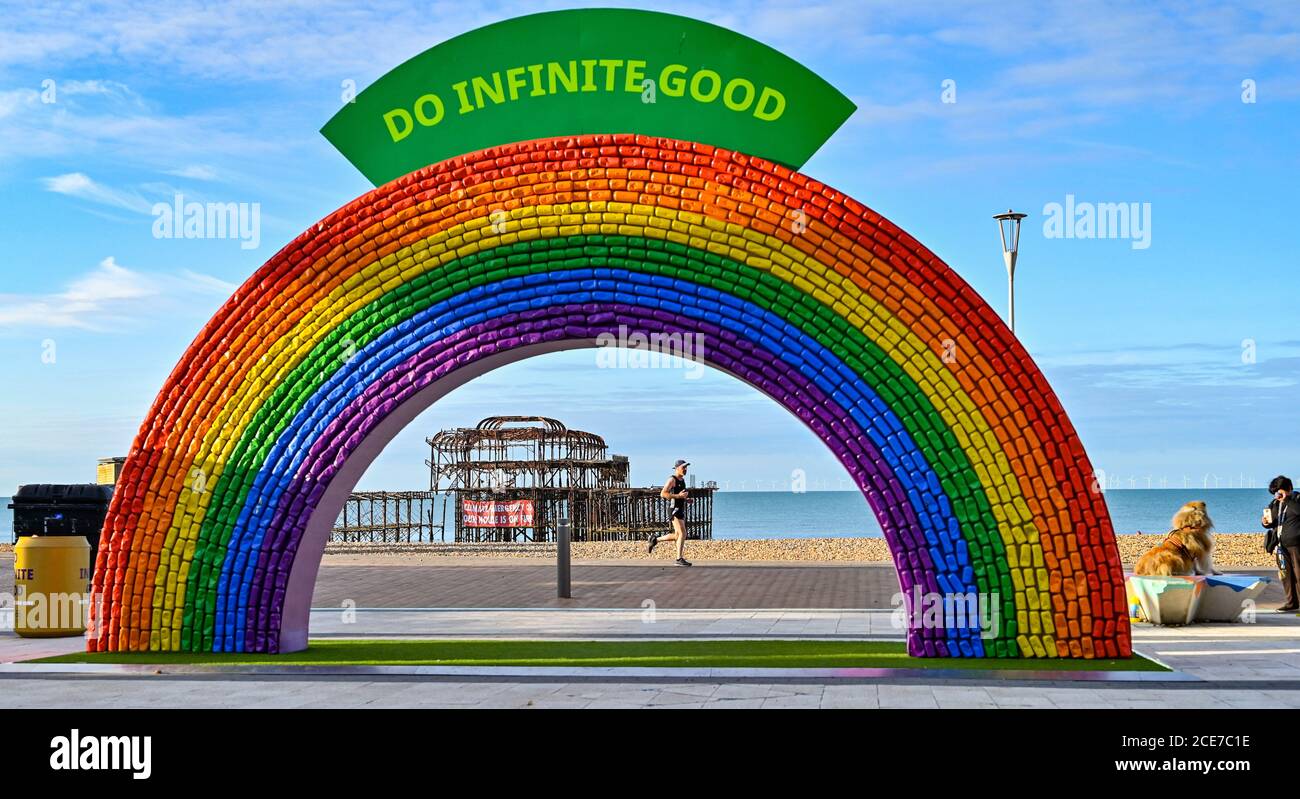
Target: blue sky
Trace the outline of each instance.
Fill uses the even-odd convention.
[[[803,62],[853,98],[860,110],[803,169],[890,217],[953,266],[1000,311],[1005,311],[1005,279],[992,214],[1009,207],[1028,212],[1017,279],[1017,329],[1068,409],[1095,464],[1124,485],[1253,479],[1300,468],[1293,412],[1300,407],[1300,329],[1294,310],[1300,252],[1296,242],[1300,154],[1300,4],[1284,2],[1132,4],[1076,0],[1028,3],[658,3],[639,6],[702,18],[757,38]],[[19,483],[93,480],[95,458],[125,453],[149,404],[181,353],[218,305],[285,242],[370,186],[316,131],[340,106],[341,82],[368,83],[409,57],[451,36],[500,19],[573,3],[227,3],[209,7],[185,3],[0,4],[0,235],[4,243],[0,313],[0,495]],[[813,435],[766,397],[714,371],[690,380],[683,369],[598,369],[593,351],[534,358],[487,375],[432,407],[393,442],[361,482],[366,489],[422,486],[425,435],[496,413],[545,414],[606,436],[613,450],[632,456],[634,482],[657,483],[673,457],[690,457],[699,475],[735,489],[784,487],[795,469],[805,470],[810,488],[848,488],[844,473]],[[234,240],[156,239],[150,207],[179,193],[192,200],[260,204],[260,246],[247,250]],[[1069,196],[1077,202],[1150,204],[1149,247],[1129,239],[1047,238],[1043,210]],[[948,80],[955,81],[956,102],[941,101]]]

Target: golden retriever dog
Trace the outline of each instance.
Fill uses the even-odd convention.
[[[1206,502],[1194,501],[1183,505],[1172,518],[1171,529],[1164,541],[1144,554],[1136,563],[1134,573],[1138,575],[1179,576],[1220,574],[1214,568],[1212,559],[1213,541],[1211,533],[1213,523],[1206,510]]]

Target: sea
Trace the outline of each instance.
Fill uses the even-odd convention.
[[[748,491],[720,491],[715,494],[713,537],[717,539],[751,539],[841,537],[880,537],[883,533],[863,496],[856,491],[825,491],[804,493]],[[1122,534],[1167,532],[1171,516],[1183,503],[1194,500],[1204,500],[1219,532],[1261,532],[1259,517],[1269,498],[1265,489],[1110,489],[1105,494],[1115,530]],[[9,498],[0,496],[0,540],[12,541],[12,511],[8,508]]]
[[[714,539],[845,537],[881,537],[883,533],[864,497],[857,491],[810,492],[798,494],[787,492],[717,492],[714,497]],[[1187,501],[1204,500],[1218,532],[1262,532],[1259,515],[1270,499],[1266,489],[1113,489],[1106,492],[1106,500],[1116,533],[1167,533],[1172,515]]]

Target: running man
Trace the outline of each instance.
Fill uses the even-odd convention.
[[[666,535],[652,533],[649,540],[648,552],[652,553],[659,542],[676,541],[676,556],[675,565],[688,567],[693,565],[684,558],[684,545],[686,538],[685,507],[688,494],[684,478],[690,463],[679,458],[675,463],[673,472],[667,480],[661,492],[661,498],[672,500],[673,504],[670,516],[674,532]]]

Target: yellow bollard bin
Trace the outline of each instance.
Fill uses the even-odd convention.
[[[86,628],[88,604],[91,591],[90,547],[84,535],[66,536],[21,536],[15,546],[15,586],[14,629],[18,635],[26,637],[63,637],[83,634]]]

